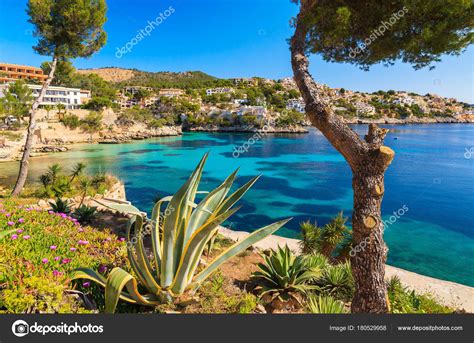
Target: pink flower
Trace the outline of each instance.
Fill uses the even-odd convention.
[[[47,263],[50,261],[46,258],[43,258],[42,261],[42,263],[46,264]]]
[[[81,285],[83,285],[83,287],[88,288],[90,286],[90,282],[85,282]]]
[[[100,265],[98,269],[98,272],[101,273],[105,273],[107,271],[107,267],[104,265]]]
[[[118,239],[120,242],[124,242],[125,240],[126,239],[122,237]]]
[[[70,251],[75,251],[78,249],[74,247],[72,247],[71,246]]]
[[[55,261],[59,261],[61,258],[58,256],[57,255],[54,259]]]
[[[25,230],[22,229],[19,229],[15,231],[20,234],[21,233]]]
[[[6,213],[6,217],[10,217],[12,215],[10,213]]]
[[[18,223],[24,223],[25,221],[25,219],[24,218],[20,218],[18,221]]]
[[[8,220],[7,225],[11,226],[15,225],[15,223],[11,221],[9,221]]]
[[[57,246],[55,245],[51,245],[50,248],[50,250],[56,250],[57,248]]]
[[[23,239],[27,240],[31,238],[31,236],[30,235],[26,235],[22,237],[24,238]]]
[[[58,276],[62,275],[62,272],[57,271],[59,270],[54,270],[53,273],[54,276]]]
[[[11,237],[12,240],[16,240],[18,237],[18,235],[17,234],[13,234]]]
[[[66,258],[62,260],[62,264],[66,264],[72,261],[71,260],[71,259]]]
[[[51,210],[49,210],[48,213],[50,214],[54,214],[55,212]]]
[[[79,240],[78,243],[80,245],[85,245],[89,244],[89,242],[85,240]]]

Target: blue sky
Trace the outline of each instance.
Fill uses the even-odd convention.
[[[217,77],[262,76],[276,79],[292,75],[287,39],[291,37],[292,31],[288,20],[297,13],[297,7],[288,0],[172,0],[168,1],[136,0],[109,0],[108,21],[105,26],[108,36],[107,46],[89,59],[78,59],[73,62],[77,68],[92,68],[108,66],[115,66],[153,71],[177,71],[200,70]],[[364,91],[373,91],[381,89],[407,90],[423,94],[430,92],[474,103],[473,80],[474,50],[472,46],[460,57],[445,56],[432,72],[427,69],[416,71],[409,66],[399,63],[392,67],[375,66],[367,73],[351,65],[326,63],[317,56],[312,57],[311,69],[317,81],[335,87]],[[38,65],[48,58],[34,53],[31,47],[36,43],[31,34],[32,27],[27,21],[25,10],[27,0],[0,0],[0,11],[3,15],[0,24],[0,61],[19,64]],[[120,58],[116,58],[116,51],[136,36],[138,31],[146,28],[148,20],[153,20],[171,6],[175,8],[174,12],[128,53]]]

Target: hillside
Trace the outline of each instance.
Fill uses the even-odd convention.
[[[126,69],[114,67],[106,67],[104,68],[76,70],[79,74],[96,74],[106,81],[118,84],[126,85],[147,86],[157,88],[175,87],[182,88],[191,88],[208,87],[220,85],[227,85],[230,81],[219,79],[199,71],[173,72],[151,72],[134,69]]]
[[[83,74],[95,74],[99,76],[106,81],[116,83],[126,81],[134,77],[136,72],[134,70],[111,67],[111,68],[84,69],[78,69],[76,73]]]

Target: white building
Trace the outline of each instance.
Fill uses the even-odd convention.
[[[237,113],[238,116],[249,115],[253,115],[258,119],[266,119],[267,115],[267,112],[265,107],[261,106],[242,106]]]
[[[207,89],[206,91],[206,95],[219,94],[231,93],[234,92],[233,88],[225,87],[217,87],[219,88]]]
[[[305,113],[305,104],[302,98],[298,99],[289,99],[286,104],[286,109],[289,110],[295,110],[301,113]]]
[[[359,115],[366,115],[371,116],[376,114],[376,110],[374,106],[367,104],[363,102],[355,102],[354,105],[356,108],[358,116]]]
[[[404,104],[410,106],[414,104],[415,102],[415,101],[412,97],[406,96],[396,98],[393,102],[395,104]]]
[[[60,103],[65,105],[66,109],[78,109],[84,104],[91,98],[91,92],[87,90],[82,90],[78,88],[72,88],[53,86],[49,86],[44,97],[42,103],[41,101],[40,106],[47,106],[45,105],[55,106]],[[27,84],[28,88],[32,91],[32,95],[35,99],[39,96],[42,86],[42,85]],[[0,87],[0,97],[4,97],[4,91],[8,88],[9,84],[2,84]]]

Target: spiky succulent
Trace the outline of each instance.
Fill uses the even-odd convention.
[[[255,231],[245,238],[231,246],[212,260],[196,275],[204,249],[224,221],[237,211],[233,206],[257,180],[257,176],[228,196],[227,195],[236,177],[237,170],[233,173],[218,187],[206,195],[199,204],[194,204],[204,165],[209,154],[206,154],[185,184],[172,196],[161,199],[154,206],[151,218],[151,259],[145,251],[144,237],[148,234],[148,229],[144,224],[143,213],[131,205],[109,205],[111,208],[134,215],[127,228],[127,245],[128,257],[135,276],[120,268],[114,268],[106,279],[95,271],[84,268],[77,270],[73,279],[90,279],[105,287],[105,312],[114,312],[119,299],[138,304],[153,306],[166,301],[172,301],[188,290],[196,288],[223,263],[263,238],[271,234],[288,222],[286,219]],[[141,295],[138,290],[138,282],[148,291],[147,295]],[[161,205],[168,203],[163,215],[161,213]]]
[[[283,248],[279,247],[276,251],[272,250],[269,256],[263,254],[264,262],[258,264],[259,270],[253,273],[252,277],[258,285],[257,289],[262,297],[266,295],[270,295],[272,300],[278,297],[284,300],[292,298],[299,300],[294,296],[298,293],[305,293],[312,288],[309,282],[318,279],[321,275],[321,271],[320,267],[314,264],[310,264],[308,260],[302,256],[296,256],[287,245]]]

